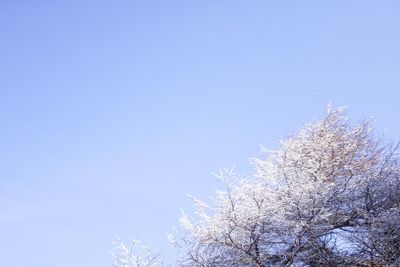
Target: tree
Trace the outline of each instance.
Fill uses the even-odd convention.
[[[223,170],[217,175],[226,185],[226,191],[217,191],[211,205],[195,199],[195,220],[183,214],[180,221],[182,227],[174,236],[174,243],[182,250],[183,256],[178,263],[183,266],[364,266],[400,266],[400,164],[397,145],[386,143],[374,135],[372,121],[367,121],[354,125],[348,121],[342,108],[328,107],[326,116],[320,121],[305,125],[302,129],[282,141],[280,149],[273,151],[264,149],[262,158],[253,159],[254,173],[243,177],[232,170]]]
[[[153,251],[150,247],[142,245],[139,240],[132,240],[131,246],[127,247],[118,237],[116,241],[114,241],[114,252],[112,254],[114,260],[113,267],[153,267],[162,266],[162,259],[160,254]]]

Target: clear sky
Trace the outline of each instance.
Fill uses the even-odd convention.
[[[220,183],[210,174],[224,166],[236,165],[243,174],[249,171],[248,158],[257,156],[260,145],[275,147],[280,139],[303,124],[321,117],[328,102],[348,106],[351,117],[356,120],[375,115],[379,130],[387,129],[388,138],[400,140],[400,1],[183,1],[83,0],[49,1],[0,0],[0,15],[0,265],[10,267],[108,267],[113,262],[109,253],[115,235],[119,234],[123,239],[138,238],[160,250],[165,251],[169,260],[174,259],[174,251],[167,247],[166,235],[177,222],[181,208],[190,211],[189,193],[206,200]]]

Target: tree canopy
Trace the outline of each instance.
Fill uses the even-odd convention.
[[[398,145],[388,142],[376,136],[373,123],[369,120],[356,124],[348,121],[344,109],[330,106],[325,116],[319,121],[308,124],[282,141],[278,150],[263,150],[263,157],[252,159],[254,171],[251,175],[241,175],[232,170],[221,170],[218,176],[226,185],[226,190],[217,192],[210,204],[194,199],[195,213],[190,216],[183,214],[180,220],[181,227],[172,235],[173,243],[182,250],[178,265],[185,266],[338,266],[400,266],[400,164],[398,150]],[[149,263],[143,260],[143,264],[115,264],[120,267],[143,266],[160,266],[160,262]]]

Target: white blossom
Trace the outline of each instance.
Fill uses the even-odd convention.
[[[179,263],[184,266],[376,266],[398,265],[400,261],[400,182],[399,160],[396,147],[384,144],[373,136],[373,125],[370,120],[353,126],[346,118],[344,109],[330,106],[325,117],[320,121],[309,124],[281,142],[281,146],[277,151],[264,150],[264,157],[253,159],[254,175],[243,177],[232,171],[223,170],[217,176],[225,183],[226,191],[218,191],[212,203],[208,205],[195,199],[195,217],[192,221],[184,213],[180,221],[184,230],[180,233],[178,245],[186,253]]]
[[[375,137],[373,123],[369,120],[354,125],[346,118],[344,109],[329,106],[326,115],[322,120],[308,124],[298,131],[281,141],[279,150],[262,149],[263,157],[251,159],[255,171],[250,175],[243,176],[235,172],[234,168],[222,170],[214,175],[224,183],[225,190],[216,192],[209,204],[191,196],[194,204],[194,212],[189,215],[182,211],[180,226],[170,237],[174,245],[181,249],[181,257],[178,264],[182,266],[236,266],[240,267],[255,266],[263,267],[268,266],[400,266],[400,160],[397,146],[386,143]],[[139,250],[131,250],[118,241],[117,246],[119,252],[114,255],[115,267],[158,266],[162,264],[158,254],[154,254],[146,247],[139,247],[133,243]]]

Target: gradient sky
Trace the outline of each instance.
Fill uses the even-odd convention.
[[[328,102],[347,106],[351,119],[358,120],[375,115],[379,131],[386,129],[387,137],[400,140],[400,1],[167,1],[89,0],[48,1],[0,0],[0,222],[0,265],[10,267],[111,267],[112,260],[109,252],[116,233],[125,241],[138,238],[166,253],[168,261],[173,261],[175,252],[167,246],[166,235],[177,223],[181,208],[190,211],[189,193],[203,199],[213,194],[215,188],[221,186],[211,174],[221,167],[234,165],[243,173],[249,172],[248,158],[257,156],[260,145],[275,147],[280,139],[303,124],[321,117]]]

